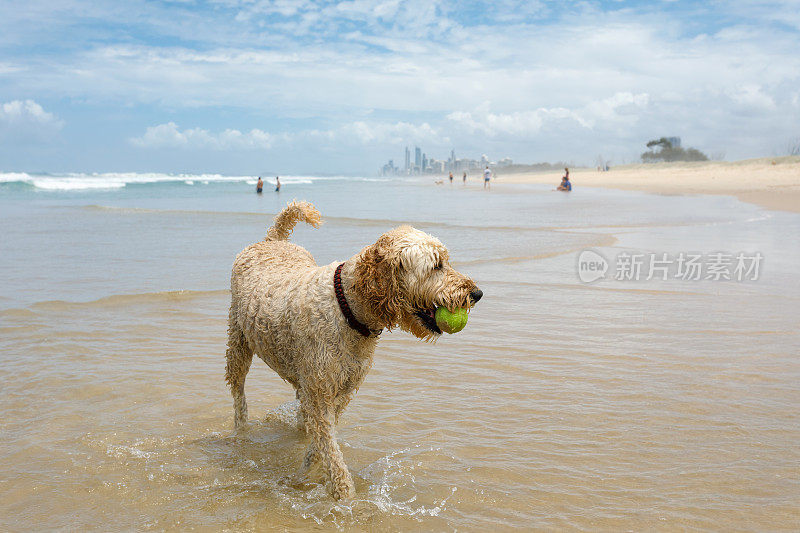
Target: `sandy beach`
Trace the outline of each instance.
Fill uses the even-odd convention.
[[[705,162],[684,162],[626,165],[611,168],[608,172],[580,168],[570,169],[570,176],[574,187],[602,187],[670,195],[683,194],[706,194],[733,195],[743,201],[753,203],[769,209],[800,213],[800,157],[794,156],[785,157],[752,159],[732,162],[709,161]],[[544,183],[558,185],[564,170],[556,172],[546,172],[505,174],[498,172],[496,183]]]

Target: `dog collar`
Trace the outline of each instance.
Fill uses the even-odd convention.
[[[344,263],[342,263],[336,268],[334,276],[334,289],[339,306],[350,327],[359,332],[362,336],[367,337],[373,336],[377,337],[381,334],[382,330],[370,330],[367,326],[356,319],[345,298],[341,281],[341,273]]]

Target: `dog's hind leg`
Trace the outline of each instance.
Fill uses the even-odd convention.
[[[343,393],[336,397],[335,402],[335,424],[339,425],[338,424],[340,416],[352,399],[354,393],[351,392],[347,393]]]
[[[228,337],[228,345],[226,353],[226,380],[229,384],[234,401],[235,427],[240,428],[246,424],[248,415],[244,387],[246,377],[252,362],[253,351],[249,346],[243,333],[231,316],[229,320]]]
[[[307,415],[305,409],[304,404],[301,398],[301,392],[299,388],[296,388],[296,398],[298,402],[297,415],[297,428],[299,431],[306,432],[306,423]]]

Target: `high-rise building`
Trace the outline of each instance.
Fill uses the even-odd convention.
[[[421,169],[422,160],[421,155],[421,150],[419,147],[415,147],[415,168],[420,169]]]
[[[406,147],[405,150],[405,167],[404,169],[406,174],[410,174],[410,151],[408,147]]]

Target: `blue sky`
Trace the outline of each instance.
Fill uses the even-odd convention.
[[[445,159],[452,147],[458,155],[530,162],[562,160],[592,165],[599,154],[615,163],[635,160],[651,137],[678,135],[686,144],[725,159],[780,155],[800,134],[800,14],[798,1],[498,2],[399,1],[312,2],[303,0],[41,1],[6,0],[0,4],[0,171],[96,172],[117,171],[373,174],[389,157],[401,161],[405,145],[418,145],[431,156]]]

